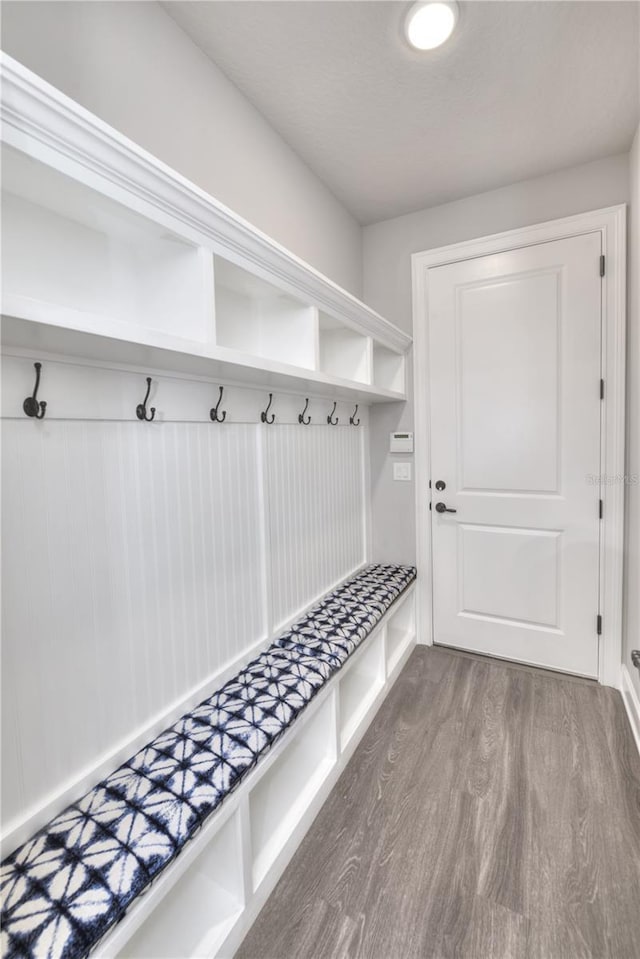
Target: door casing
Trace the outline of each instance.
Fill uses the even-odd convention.
[[[600,542],[600,592],[599,601],[602,623],[599,651],[598,680],[602,684],[619,688],[621,684],[625,470],[626,258],[626,208],[625,204],[412,254],[412,267],[414,347],[413,351],[416,452],[415,456],[417,544],[417,624],[419,643],[433,644],[433,601],[432,550],[429,502],[431,410],[429,396],[429,268],[587,233],[600,232],[605,260],[605,271],[602,281],[602,372],[605,388],[601,409],[602,440],[600,469],[602,480],[603,517]]]

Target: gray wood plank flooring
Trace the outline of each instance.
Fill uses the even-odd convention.
[[[417,648],[238,952],[237,959],[584,959],[638,959],[640,955],[640,764],[619,694],[611,689],[436,648]]]

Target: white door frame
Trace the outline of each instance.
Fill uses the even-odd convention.
[[[430,450],[430,420],[429,361],[429,295],[428,270],[433,267],[592,232],[601,233],[605,267],[602,288],[602,376],[606,384],[602,412],[601,474],[605,479],[601,486],[604,505],[600,547],[600,609],[602,616],[602,634],[600,638],[598,679],[602,684],[619,688],[621,670],[624,519],[625,421],[626,257],[626,205],[620,205],[413,254],[412,261],[414,347],[413,352],[416,450],[415,466],[416,476],[417,562],[419,575],[417,585],[417,622],[419,641],[431,645],[433,641],[433,594],[431,520],[429,508]],[[594,607],[594,630],[597,611]]]

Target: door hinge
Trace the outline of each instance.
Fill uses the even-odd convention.
[[[603,517],[603,501],[601,498],[599,501],[599,518],[602,519]]]
[[[598,613],[597,618],[597,634],[599,637],[602,633],[602,615]]]
[[[600,271],[600,275],[602,278],[605,274],[605,256],[603,253],[600,257],[599,266]]]
[[[604,379],[600,379],[600,399],[602,400],[604,399],[605,385]]]

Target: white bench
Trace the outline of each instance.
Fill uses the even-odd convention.
[[[274,643],[208,699],[181,718],[10,855],[2,864],[2,955],[74,959],[90,954],[161,957],[229,955],[245,934],[378,707],[414,643],[413,567],[369,566],[326,596]]]

